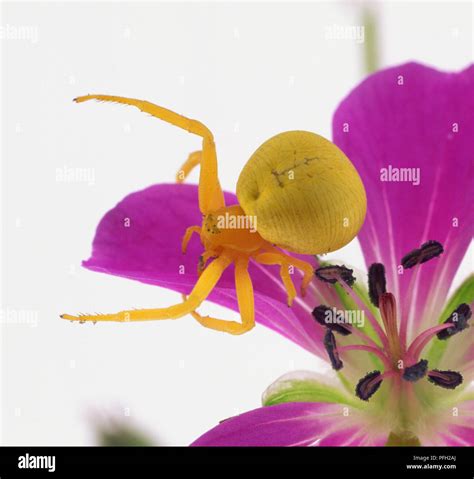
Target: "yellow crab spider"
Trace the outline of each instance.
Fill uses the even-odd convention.
[[[200,275],[191,293],[179,304],[163,308],[121,311],[113,314],[73,316],[65,313],[61,318],[77,321],[137,321],[175,319],[190,314],[203,326],[232,334],[243,334],[254,327],[255,319],[253,286],[248,270],[249,261],[253,261],[265,265],[279,265],[281,279],[286,290],[289,307],[297,294],[290,273],[290,266],[303,272],[301,295],[312,279],[313,269],[310,263],[285,253],[319,254],[335,250],[345,245],[356,235],[363,223],[366,211],[366,197],[364,187],[358,173],[342,151],[323,137],[307,131],[291,131],[278,134],[260,146],[250,158],[240,175],[237,185],[238,204],[227,206],[219,181],[215,143],[211,131],[199,121],[190,119],[150,102],[109,95],[87,95],[74,99],[78,104],[92,99],[131,105],[157,118],[202,137],[202,150],[191,153],[177,174],[177,181],[182,182],[195,167],[200,165],[198,197],[203,220],[201,225],[190,225],[185,232],[182,243],[182,252],[186,252],[187,244],[194,233],[199,234],[204,250],[199,266]],[[196,311],[217,284],[223,273],[233,263],[235,271],[235,288],[242,322],[237,322],[202,316]]]

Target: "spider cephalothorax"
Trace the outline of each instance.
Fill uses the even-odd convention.
[[[287,291],[289,307],[296,295],[290,272],[294,267],[302,271],[301,294],[312,279],[313,269],[310,263],[295,258],[279,248],[295,253],[318,254],[335,250],[345,245],[357,234],[365,218],[366,206],[365,190],[357,172],[345,155],[333,144],[319,135],[304,131],[289,131],[275,136],[259,147],[244,167],[237,185],[237,196],[240,204],[227,206],[218,178],[216,150],[213,136],[209,129],[198,121],[189,119],[166,109],[145,101],[105,95],[88,95],[74,99],[78,103],[93,99],[131,105],[158,118],[202,137],[202,150],[191,153],[177,175],[177,182],[183,182],[193,168],[200,165],[199,191],[199,206],[203,216],[202,225],[192,225],[187,228],[182,243],[183,254],[193,233],[199,234],[204,250],[198,262],[199,279],[190,294],[184,298],[183,303],[165,308],[122,311],[114,314],[72,316],[67,314],[61,316],[65,319],[83,321],[140,321],[178,318],[189,313],[204,326],[233,334],[242,334],[254,326],[254,300],[252,283],[248,270],[249,260],[266,265],[279,265],[281,278]],[[199,316],[196,310],[216,285],[225,270],[233,263],[235,267],[235,286],[242,323]]]

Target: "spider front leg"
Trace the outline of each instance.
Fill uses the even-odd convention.
[[[199,136],[202,138],[202,153],[199,162],[196,154],[185,163],[188,173],[195,166],[200,163],[201,164],[199,184],[199,204],[201,212],[205,214],[219,209],[225,206],[225,202],[223,192],[218,178],[216,148],[212,132],[203,124],[196,120],[185,117],[172,111],[147,101],[110,95],[94,94],[75,98],[74,101],[78,103],[93,100],[112,102],[134,106],[142,111],[162,120]]]
[[[199,258],[197,270],[199,277],[204,270],[209,259],[218,257],[220,254],[220,249],[218,250],[206,250]],[[201,226],[191,226],[186,229],[186,231],[182,241],[182,253],[184,254],[186,253],[188,244],[191,238],[193,233],[201,234]]]
[[[181,250],[182,248],[182,253],[185,254],[187,249],[188,244],[194,232],[195,233],[200,234],[202,229],[201,226],[191,226],[187,228],[182,240],[182,245]]]
[[[235,335],[240,335],[252,329],[255,325],[255,315],[253,287],[250,276],[248,272],[248,259],[237,259],[235,263],[235,281],[238,304],[242,322],[228,321],[207,316],[203,317],[196,311],[191,312],[191,315],[202,325],[208,328]]]
[[[200,164],[202,160],[202,151],[197,151],[190,153],[187,159],[176,174],[176,183],[183,183],[188,176],[194,168]]]
[[[185,302],[165,308],[151,309],[131,310],[123,311],[113,314],[80,315],[76,316],[65,314],[61,315],[61,318],[68,320],[81,322],[90,321],[94,322],[99,321],[116,321],[120,322],[135,321],[143,321],[169,319],[176,319],[192,312],[206,299],[219,280],[226,268],[231,264],[232,260],[224,255],[216,259],[207,267],[199,278],[193,289]]]

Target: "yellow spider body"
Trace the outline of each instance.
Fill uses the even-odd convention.
[[[237,195],[240,204],[227,206],[218,180],[216,151],[212,133],[203,124],[146,101],[106,95],[88,95],[74,99],[77,103],[93,99],[131,105],[158,118],[202,137],[202,150],[191,153],[177,175],[177,182],[182,182],[194,167],[200,165],[199,192],[199,206],[203,216],[202,225],[190,225],[184,234],[181,252],[186,253],[187,245],[193,233],[199,234],[204,250],[198,264],[199,277],[194,288],[182,303],[166,308],[131,310],[110,314],[72,316],[64,313],[61,318],[76,321],[136,321],[174,319],[190,314],[205,327],[234,334],[241,334],[253,328],[255,321],[253,288],[247,266],[251,260],[264,265],[279,265],[281,278],[287,292],[289,307],[297,294],[290,273],[294,267],[301,270],[303,275],[301,285],[302,294],[313,277],[312,265],[287,254],[277,247],[296,253],[317,254],[338,249],[350,241],[362,226],[366,208],[366,199],[363,185],[354,167],[339,149],[327,140],[315,134],[301,131],[285,132],[270,139],[254,153],[244,168],[238,180]],[[199,315],[196,310],[213,290],[227,266],[235,265],[235,283],[241,322],[229,321]]]
[[[245,253],[252,253],[264,247],[267,243],[258,232],[253,229],[248,220],[249,227],[244,227],[246,222],[244,219],[248,217],[240,205],[234,205],[222,208],[204,217],[200,235],[203,244],[206,250],[216,248],[229,248],[238,252]],[[219,219],[223,220],[224,225],[232,226],[234,227],[222,228],[219,224]]]
[[[332,143],[319,135],[305,131],[289,131],[277,135],[267,141],[256,150],[241,172],[237,185],[237,196],[242,207],[248,215],[258,218],[258,231],[267,240],[291,252],[305,254],[316,254],[325,253],[339,249],[353,239],[363,224],[366,212],[366,197],[364,187],[356,169],[345,155]]]

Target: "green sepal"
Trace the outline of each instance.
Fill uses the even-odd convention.
[[[264,393],[262,399],[262,405],[267,406],[291,402],[314,402],[337,403],[344,404],[361,407],[339,387],[327,384],[316,379],[306,378],[301,379],[295,378],[283,378],[274,382]]]

